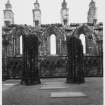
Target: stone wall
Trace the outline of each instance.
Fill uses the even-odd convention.
[[[40,57],[39,60],[39,67],[40,77],[46,77],[44,78],[51,77],[66,77],[67,72],[66,71],[66,57],[64,56],[58,56],[52,57],[54,56],[49,56],[48,58],[44,57]],[[84,59],[84,66],[85,76],[88,77],[92,77],[103,76],[103,57],[101,56],[85,56]],[[5,77],[8,76],[8,78],[21,78],[21,74],[23,69],[22,57],[9,57],[7,60],[7,68],[8,72],[5,71],[4,69],[5,69],[3,65],[4,65],[4,58],[2,61],[3,63],[2,68],[2,72],[3,78],[7,78]]]

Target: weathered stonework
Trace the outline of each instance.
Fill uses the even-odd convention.
[[[22,32],[26,34],[33,33],[38,37],[40,41],[39,48],[39,55],[41,56],[46,55],[50,55],[50,37],[53,33],[56,37],[56,55],[66,55],[66,40],[67,36],[71,36],[75,29],[79,29],[79,27],[83,27],[82,33],[85,35],[86,41],[86,55],[98,55],[103,52],[102,51],[103,30],[103,26],[102,24],[98,24],[95,26],[91,26],[87,24],[83,25],[72,24],[72,26],[64,27],[60,24],[51,24],[47,25],[41,25],[41,28],[37,29],[33,27],[24,25],[23,26],[19,25],[15,25],[8,27],[4,27],[3,30],[3,38],[6,37],[9,42],[9,44],[7,48],[7,56],[20,56],[20,37],[22,34]],[[4,45],[3,47],[3,52],[4,50]],[[92,27],[94,28],[91,28]]]
[[[96,62],[98,58],[97,57],[101,57],[101,60],[99,59],[101,65],[100,67],[102,72],[102,64],[103,46],[103,23],[99,23],[95,22],[94,24],[94,19],[96,19],[95,14],[96,13],[91,14],[94,15],[91,21],[90,17],[91,19],[90,13],[89,11],[88,17],[89,20],[87,23],[74,23],[66,24],[62,23],[63,21],[60,23],[58,24],[41,24],[41,16],[37,19],[35,18],[34,22],[34,26],[23,25],[19,25],[12,23],[8,25],[3,26],[2,29],[2,49],[3,67],[9,66],[8,65],[9,59],[6,64],[6,57],[7,59],[14,58],[9,62],[13,62],[14,64],[11,65],[15,66],[9,69],[19,68],[20,65],[21,67],[20,62],[18,67],[17,63],[18,64],[18,58],[22,60],[22,54],[20,54],[20,36],[33,34],[38,37],[39,43],[39,65],[42,64],[42,68],[44,68],[40,70],[41,74],[40,74],[42,77],[47,75],[49,76],[50,71],[49,71],[48,66],[45,66],[47,65],[40,62],[43,61],[51,56],[52,56],[50,52],[51,47],[50,46],[50,38],[52,34],[54,34],[56,38],[56,55],[54,56],[61,57],[62,60],[62,58],[67,56],[67,48],[66,43],[68,36],[72,36],[74,32],[78,32],[80,34],[74,34],[79,38],[81,34],[84,34],[85,38],[86,46],[86,52],[84,55],[86,58],[86,63],[88,71],[90,68],[87,62],[93,60],[89,60],[88,57],[90,57],[93,59],[95,56],[96,58]],[[55,72],[54,74],[53,72],[53,76],[65,76],[66,74],[66,57],[65,60],[63,59],[62,61],[65,61],[64,65],[62,67],[62,71],[60,66],[59,65],[61,66],[63,63],[61,64],[59,64],[59,59],[56,63],[57,68],[54,68]],[[67,5],[65,1],[66,0],[64,0],[62,6],[63,6],[62,8],[67,10],[69,9],[65,6]],[[38,21],[36,20],[40,21],[38,25],[37,23],[35,26],[35,21]],[[68,15],[66,18],[68,23]],[[94,74],[95,75],[97,75],[96,71]],[[17,61],[15,62],[14,59],[16,59]],[[62,15],[62,20],[63,20],[63,16]],[[90,11],[92,10],[91,9],[88,10]],[[92,12],[94,12],[94,10],[93,9]],[[90,72],[88,75],[90,76]],[[35,4],[39,5],[38,3]],[[50,61],[47,62],[51,63]],[[38,11],[40,11],[39,8]],[[91,66],[94,64],[90,63],[92,64]],[[41,15],[40,13],[39,15]],[[11,19],[13,19],[12,17]]]

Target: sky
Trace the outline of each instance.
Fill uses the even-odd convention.
[[[32,10],[34,7],[33,3],[37,0],[10,0],[10,2],[11,2],[14,14],[14,18],[15,24],[22,24],[33,25],[33,17]],[[40,4],[41,14],[42,15],[41,18],[41,23],[43,24],[60,23],[61,23],[61,17],[60,12],[61,8],[61,4],[63,0],[38,0]],[[67,6],[69,9],[69,24],[72,23],[82,23],[87,22],[87,13],[89,8],[89,4],[91,0],[66,0],[67,2]],[[104,17],[103,16],[104,12],[103,10],[104,4],[104,0],[93,0],[96,2],[97,12],[97,16],[98,22],[103,22]],[[5,2],[6,4],[7,0],[1,0],[1,6],[0,11],[4,10],[5,6]],[[3,19],[3,12],[1,13],[2,15],[2,21]]]

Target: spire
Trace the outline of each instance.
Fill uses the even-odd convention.
[[[5,4],[4,17],[4,25],[7,26],[11,24],[14,24],[14,14],[12,10],[12,6],[10,2],[10,0],[8,0],[6,4]],[[10,16],[7,16],[8,15]]]
[[[63,0],[64,3],[67,3],[65,2],[67,1]]]
[[[69,9],[67,8],[67,4],[66,0],[63,0],[61,10],[61,21],[64,26],[68,25],[69,17],[69,12],[68,14]]]
[[[35,0],[34,4],[33,15],[33,25],[36,26],[40,26],[41,22],[41,14],[40,5],[38,1],[39,0]]]
[[[38,3],[38,0],[36,0],[36,3]]]
[[[40,7],[38,0],[36,0],[34,4],[34,8],[37,9],[39,9],[39,5]]]
[[[93,2],[95,1],[91,0],[92,3],[95,3]]]
[[[67,4],[65,0],[63,0],[62,4],[62,8],[66,8],[67,6]]]
[[[89,5],[91,7],[95,7],[95,2],[92,0],[91,1]]]
[[[7,3],[8,4],[10,4],[10,0],[8,0]]]
[[[35,4],[39,4],[38,0],[36,0]]]
[[[89,2],[89,8],[88,15],[87,19],[88,17],[88,22],[91,23],[95,23],[93,22],[97,20],[96,15],[96,11],[97,13],[95,4],[94,0],[91,0],[90,4]]]
[[[12,9],[12,4],[11,6],[10,0],[8,0],[6,4],[5,3],[5,8],[8,9]]]

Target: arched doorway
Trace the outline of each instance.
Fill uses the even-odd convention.
[[[52,55],[56,55],[56,37],[53,33],[50,37],[50,54]]]

